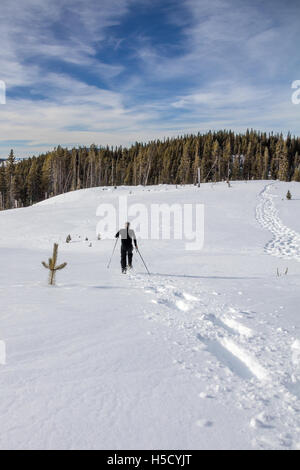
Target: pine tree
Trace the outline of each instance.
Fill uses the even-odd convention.
[[[67,263],[64,263],[58,266],[57,267],[58,248],[58,244],[54,244],[52,258],[49,258],[48,265],[46,262],[42,262],[42,264],[47,270],[48,268],[50,272],[49,275],[49,284],[51,285],[55,285],[55,281],[56,271],[64,269],[67,265]]]
[[[300,167],[297,168],[296,167],[293,175],[293,181],[300,182]]]
[[[179,182],[182,184],[188,184],[190,181],[190,164],[191,166],[189,151],[189,144],[187,141],[184,146],[181,161],[178,172]]]
[[[210,180],[215,181],[220,180],[221,178],[220,170],[221,170],[220,162],[221,154],[220,146],[218,141],[217,139],[213,141],[212,152],[212,165],[210,171],[210,177],[209,175]]]
[[[95,173],[96,165],[96,147],[93,143],[90,148],[88,154],[88,168],[87,172],[89,181],[87,184],[88,187],[94,187],[96,178],[96,171]],[[114,175],[115,177],[114,172],[112,175],[112,185],[114,185],[114,180],[115,182]]]
[[[281,145],[280,149],[279,158],[279,163],[278,178],[282,181],[289,181],[289,164],[287,147],[285,142],[284,141]]]
[[[28,195],[30,202],[31,205],[33,201],[37,201],[39,197],[40,183],[40,174],[38,170],[38,167],[37,160],[34,158],[31,165],[27,179],[27,183]]]
[[[198,139],[196,143],[195,156],[193,166],[193,184],[196,185],[198,181],[198,170],[200,167],[200,161],[199,148],[199,144]]]
[[[234,180],[238,180],[240,179],[241,171],[240,167],[241,169],[240,156],[235,154],[232,167],[232,179]]]
[[[229,184],[230,175],[231,171],[231,167],[230,169],[232,155],[231,142],[230,137],[228,137],[226,141],[226,142],[222,158],[222,165],[221,169],[222,175],[224,175],[227,182]]]
[[[52,161],[51,154],[48,154],[43,163],[41,173],[41,181],[42,191],[44,195],[44,198],[47,199],[51,194],[53,190],[52,171]]]
[[[263,159],[263,165],[261,177],[263,180],[267,180],[269,176],[269,152],[268,147],[265,147]]]
[[[255,159],[254,176],[255,179],[261,179],[263,171],[263,158],[262,153],[261,146],[260,144],[257,148]]]
[[[246,154],[244,159],[243,168],[243,175],[244,179],[248,180],[251,179],[252,174],[251,173],[251,164],[253,157],[253,145],[251,141],[249,141],[247,148]]]
[[[211,170],[212,164],[212,148],[213,142],[212,135],[213,134],[209,133],[203,147],[203,149],[201,161],[201,181],[206,182],[209,178]]]
[[[162,183],[169,184],[171,181],[171,177],[170,172],[171,174],[172,156],[172,152],[171,148],[167,148],[164,152],[163,154],[162,163],[161,182]]]
[[[15,204],[15,181],[14,177],[15,171],[15,158],[13,150],[11,150],[8,158],[6,162],[6,178],[8,191],[8,195],[7,208],[13,208]]]
[[[2,164],[0,168],[0,210],[1,210],[5,209],[6,205],[7,184],[6,178],[6,174],[4,164]]]

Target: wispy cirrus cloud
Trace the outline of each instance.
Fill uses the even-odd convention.
[[[158,86],[167,83],[171,92],[175,90],[174,99],[170,98],[170,103],[178,112],[173,121],[185,121],[187,128],[197,121],[200,125],[205,120],[215,129],[219,123],[236,128],[259,127],[263,130],[274,130],[291,131],[299,134],[300,109],[292,105],[290,88],[292,82],[299,72],[298,36],[299,32],[298,20],[300,11],[300,3],[292,0],[288,6],[278,2],[242,2],[235,0],[186,0],[182,2],[185,14],[179,10],[170,16],[169,20],[181,26],[181,53],[175,55],[166,53],[149,42],[137,48],[136,54],[144,64],[149,78]]]
[[[127,145],[137,140],[145,140],[188,132],[229,127],[240,131],[250,127],[268,130],[299,133],[300,108],[291,103],[291,82],[299,77],[298,24],[300,2],[291,0],[287,6],[278,0],[261,2],[230,0],[152,0],[2,0],[0,24],[0,80],[6,81],[8,92],[7,104],[0,107],[0,125],[2,135],[1,156],[9,151],[9,147],[18,145],[18,155],[29,155],[57,145],[101,144],[106,145]]]
[[[63,63],[73,63],[82,67],[95,66],[100,75],[103,70],[105,75],[109,69],[114,70],[113,74],[121,70],[121,66],[111,66],[100,61],[96,56],[102,41],[106,38],[105,30],[111,26],[115,25],[127,11],[130,0],[102,0],[100,9],[99,2],[92,0],[51,0],[2,0],[1,4],[0,33],[1,48],[0,55],[2,79],[7,81],[9,86],[38,83],[43,77],[45,72],[47,61],[54,59]]]

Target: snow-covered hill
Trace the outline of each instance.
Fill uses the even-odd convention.
[[[203,185],[199,188],[164,186],[145,188],[97,188],[65,194],[29,208],[0,212],[1,299],[0,340],[6,341],[7,363],[0,366],[1,383],[0,396],[0,449],[154,449],[229,449],[264,448],[300,449],[300,326],[299,303],[300,271],[300,183],[260,182],[235,182],[230,190],[225,183]],[[128,195],[130,201],[149,205],[155,203],[205,203],[205,245],[201,252],[184,251],[185,242],[180,240],[139,240],[140,247],[152,274],[148,277],[140,260],[135,256],[135,273],[125,276],[120,274],[119,249],[108,271],[107,264],[114,244],[113,240],[96,240],[97,210],[99,203],[116,203],[120,195]],[[49,259],[54,241],[59,243],[59,262],[68,261],[68,267],[59,273],[56,288],[47,286],[47,273],[40,263]],[[293,196],[291,202],[284,199],[289,188]],[[72,243],[65,244],[67,234],[72,235]]]

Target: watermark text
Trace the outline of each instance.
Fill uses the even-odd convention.
[[[6,86],[5,82],[0,80],[0,105],[5,105],[6,103]]]
[[[127,196],[120,196],[116,204],[100,204],[96,214],[100,219],[96,227],[97,234],[101,234],[101,238],[113,238],[117,231],[124,226],[125,222],[130,221],[132,229],[135,231],[137,238],[148,240],[181,240],[185,241],[185,249],[189,251],[197,251],[202,249],[204,244],[204,204],[152,204],[148,205],[140,203],[130,204],[129,206]]]
[[[300,80],[297,80],[293,81],[291,88],[297,90],[293,92],[292,97],[292,103],[297,105],[300,104]]]
[[[0,340],[0,365],[5,365],[6,363],[6,345],[4,341]]]

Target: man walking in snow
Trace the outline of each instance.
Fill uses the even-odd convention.
[[[134,241],[135,248],[138,249],[136,237],[135,232],[130,228],[130,224],[131,223],[127,222],[124,229],[122,229],[116,234],[115,238],[121,237],[121,263],[122,273],[127,273],[127,266],[130,270],[132,268],[133,248],[133,243]],[[128,258],[128,263],[126,262]]]

